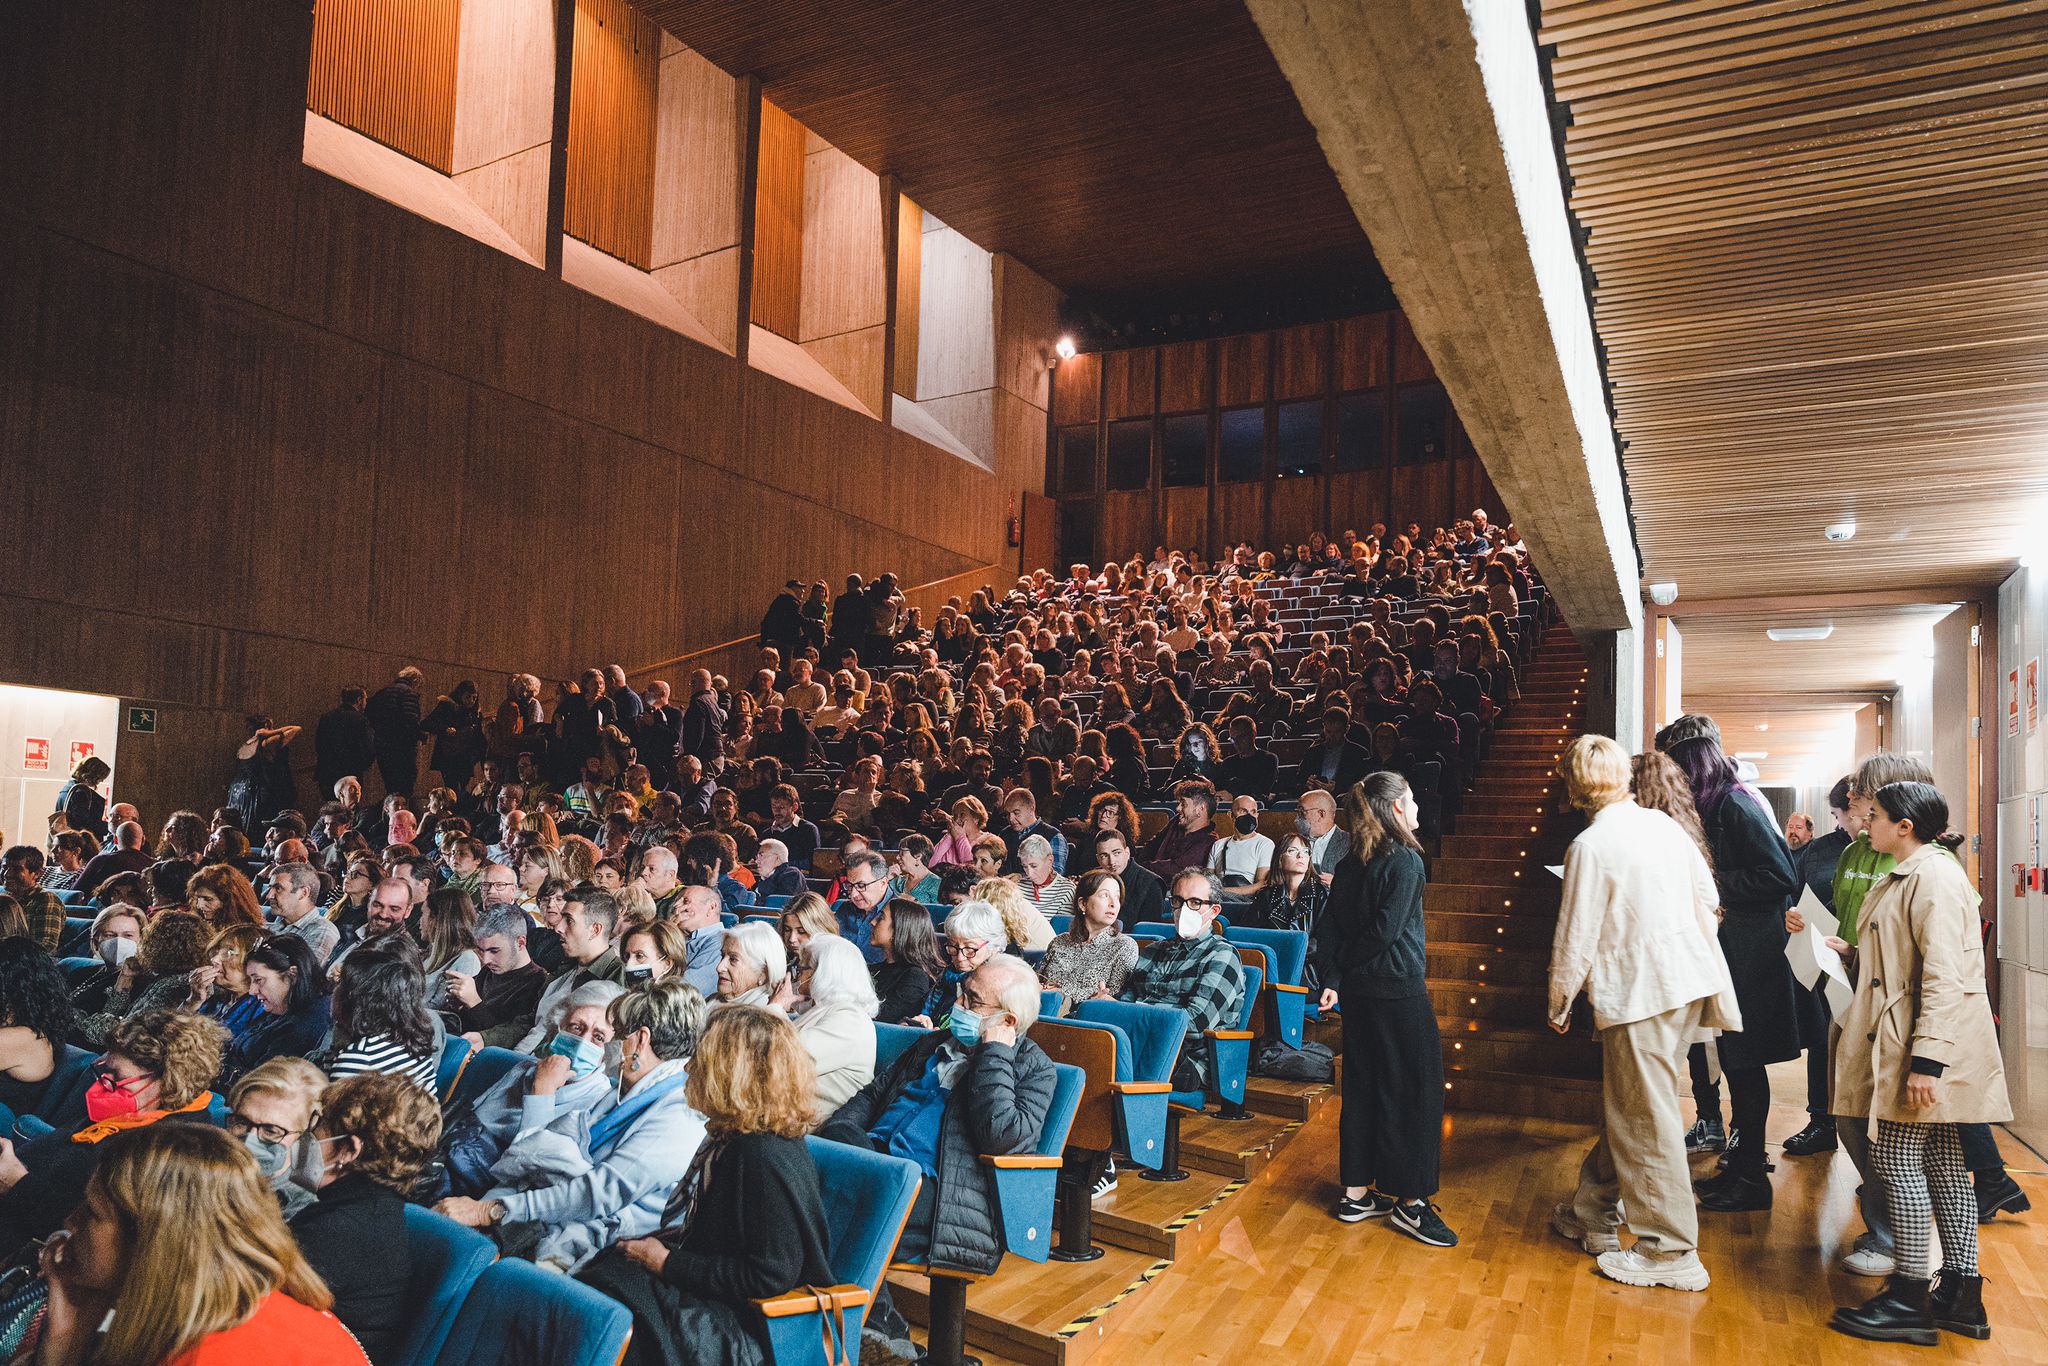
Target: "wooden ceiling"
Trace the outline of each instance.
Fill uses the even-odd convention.
[[[1877,703],[1776,703],[1746,707],[1716,705],[1711,709],[1727,749],[1757,766],[1761,784],[1787,784],[1802,788],[1827,786],[1852,768],[1859,754],[1859,722],[1866,733],[1875,733],[1871,715]],[[1822,831],[1827,828],[1826,811],[1811,811]]]
[[[1551,49],[1555,94],[1573,116],[1565,141],[1573,211],[1589,235],[1596,329],[1605,346],[1646,573],[1696,597],[1987,585],[2003,578],[2048,515],[2048,0],[1552,0],[1542,6],[1540,41]],[[1852,543],[1825,543],[1822,526],[1849,518],[1860,528]]]
[[[1930,604],[1686,617],[1682,602],[1672,615],[1682,637],[1682,695],[1721,697],[1800,693],[1890,693],[1911,675],[1930,644],[1932,626],[1955,608]],[[1823,641],[1771,641],[1766,633],[1769,628],[1832,625],[1833,633]]]
[[[732,74],[760,74],[766,97],[872,171],[895,174],[917,204],[985,249],[1011,253],[1063,290],[1130,296],[1312,281],[1369,282],[1381,278],[1366,239],[1289,87],[1240,0],[1053,0],[1025,5],[982,0],[639,0],[641,8],[678,39]]]

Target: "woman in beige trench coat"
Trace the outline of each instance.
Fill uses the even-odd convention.
[[[1830,1325],[1851,1336],[1932,1345],[1944,1329],[1977,1339],[1989,1338],[1977,1261],[1976,1205],[1957,1134],[1957,1124],[2007,1121],[2012,1117],[1994,1023],[1986,998],[1985,963],[1974,892],[1959,864],[1938,846],[1952,847],[1946,800],[1931,784],[1899,781],[1878,790],[1869,832],[1872,847],[1898,860],[1867,896],[1859,918],[1860,983],[1841,1024],[1834,1058],[1837,1114],[1867,1116],[1873,1125],[1872,1162],[1883,1185],[1897,1240],[1896,1269],[1883,1292],[1858,1308],[1837,1310]],[[1929,1215],[1941,1238],[1943,1261],[1940,1284],[1930,1289]]]

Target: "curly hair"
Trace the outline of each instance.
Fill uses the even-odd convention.
[[[1087,829],[1092,832],[1098,828],[1102,810],[1114,807],[1118,812],[1115,827],[1134,848],[1138,844],[1139,820],[1136,808],[1129,796],[1119,791],[1109,790],[1097,794],[1090,802],[1086,820]]]
[[[120,1054],[159,1079],[159,1105],[165,1110],[180,1110],[206,1092],[221,1069],[223,1052],[229,1037],[225,1029],[211,1019],[196,1014],[156,1008],[125,1019],[114,1029],[105,1052]]]
[[[202,892],[210,894],[220,902],[220,910],[212,917],[217,928],[238,924],[261,926],[265,924],[265,917],[249,879],[240,869],[224,864],[214,864],[201,869],[193,875],[186,889],[187,902]]]
[[[355,1137],[363,1147],[348,1168],[387,1188],[405,1193],[435,1155],[441,1137],[442,1119],[437,1101],[415,1082],[395,1074],[362,1074],[331,1083],[321,1095],[318,1130],[324,1137]]]
[[[1685,771],[1669,756],[1660,751],[1650,750],[1634,756],[1631,762],[1631,784],[1634,798],[1641,807],[1661,812],[1676,821],[1688,834],[1712,868],[1713,856],[1694,802],[1692,790]]]
[[[206,964],[212,930],[204,918],[192,912],[183,910],[164,910],[144,926],[136,961],[144,971],[157,976],[190,972]]]
[[[728,1004],[711,1013],[689,1070],[685,1093],[688,1103],[705,1117],[708,1131],[714,1134],[769,1133],[796,1139],[808,1133],[815,1123],[815,1064],[789,1021],[778,1012],[750,1005]]]
[[[72,1024],[73,1010],[68,995],[68,984],[53,960],[33,939],[18,937],[0,939],[0,1027],[25,1027],[61,1051]]]

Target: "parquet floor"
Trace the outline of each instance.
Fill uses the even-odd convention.
[[[1216,1245],[1176,1263],[1103,1343],[1089,1366],[1389,1362],[1426,1366],[1565,1366],[1581,1362],[1649,1366],[1883,1366],[1965,1360],[1999,1366],[2048,1363],[2048,1183],[2039,1157],[2000,1132],[2011,1169],[2035,1202],[2036,1212],[1982,1229],[1982,1258],[1994,1336],[1984,1344],[1946,1336],[1937,1349],[1863,1343],[1832,1333],[1824,1324],[1833,1304],[1860,1301],[1878,1285],[1833,1271],[1836,1257],[1860,1229],[1852,1207],[1856,1173],[1845,1157],[1794,1159],[1775,1154],[1776,1207],[1764,1214],[1702,1216],[1702,1255],[1715,1279],[1705,1294],[1628,1288],[1598,1277],[1587,1257],[1546,1229],[1549,1209],[1568,1194],[1591,1131],[1581,1125],[1455,1113],[1447,1145],[1442,1213],[1463,1240],[1455,1250],[1427,1249],[1376,1223],[1342,1226],[1324,1212],[1334,1190],[1337,1109],[1332,1105],[1304,1128],[1253,1185],[1234,1199]],[[1804,1124],[1797,1063],[1775,1070],[1774,1140]]]

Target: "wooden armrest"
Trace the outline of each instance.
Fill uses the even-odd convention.
[[[1133,1095],[1170,1093],[1173,1088],[1170,1082],[1112,1082],[1109,1087],[1113,1093]]]
[[[1307,996],[1310,990],[1304,986],[1282,983],[1271,982],[1264,984],[1277,992],[1287,992]]]
[[[803,1315],[819,1309],[818,1295],[806,1290],[795,1290],[778,1296],[751,1301],[755,1308],[768,1319]],[[856,1285],[847,1284],[821,1288],[821,1292],[834,1310],[844,1310],[864,1306],[869,1302],[870,1294],[866,1289]]]
[[[888,1267],[888,1271],[933,1277],[944,1277],[972,1282],[984,1278],[979,1274],[951,1268],[935,1268],[924,1264],[905,1262],[891,1262]]]
[[[1239,1030],[1214,1030],[1208,1032],[1208,1037],[1218,1041],[1241,1040],[1249,1040],[1256,1037],[1255,1031]]]
[[[1042,1156],[1034,1154],[1015,1155],[981,1155],[983,1161],[998,1169],[1032,1169],[1057,1168],[1063,1165],[1063,1158],[1059,1156]]]

